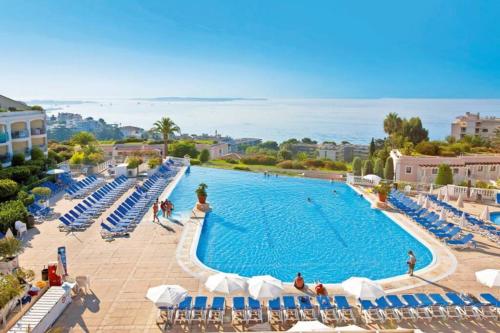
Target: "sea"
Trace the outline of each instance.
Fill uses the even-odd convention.
[[[395,112],[402,117],[420,117],[431,139],[443,139],[450,134],[452,121],[458,116],[468,112],[479,113],[483,116],[493,116],[500,117],[500,99],[255,99],[233,98],[174,98],[167,97],[146,99],[103,99],[32,101],[45,107],[50,115],[65,112],[79,113],[85,117],[102,118],[109,123],[115,123],[121,126],[130,125],[150,129],[155,121],[162,117],[169,117],[187,134],[218,133],[236,138],[249,137],[280,141],[292,138],[302,138],[306,137],[319,141],[347,141],[360,144],[368,144],[372,137],[384,138],[383,119],[389,112]]]

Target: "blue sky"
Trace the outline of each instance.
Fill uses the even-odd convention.
[[[500,98],[500,1],[494,1],[304,1],[244,0],[195,1],[97,0],[93,1],[49,0],[17,1],[0,0],[0,43],[3,47],[0,58],[0,93],[17,98],[54,98],[164,96],[223,96],[303,98]]]

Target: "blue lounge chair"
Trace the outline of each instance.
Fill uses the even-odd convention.
[[[279,297],[268,301],[268,321],[270,322],[273,320],[277,322],[282,323],[283,321],[283,316],[281,302]]]
[[[435,236],[442,240],[451,240],[461,232],[461,228],[459,227],[454,227],[447,233],[435,234]]]
[[[413,294],[406,294],[401,296],[407,304],[416,311],[418,319],[419,318],[431,320],[432,318],[432,313],[430,309],[426,306],[418,301]]]
[[[442,295],[436,293],[432,293],[428,295],[435,303],[445,308],[446,308],[448,318],[456,318],[461,319],[467,316],[466,315],[465,310],[460,307],[455,306],[444,299]]]
[[[308,296],[298,296],[297,298],[299,306],[299,309],[301,320],[314,320],[317,318],[313,305],[312,307],[311,298]]]
[[[295,297],[293,296],[283,296],[283,309],[284,319],[287,321],[297,321],[300,319],[299,316],[299,312],[297,306],[295,302]]]
[[[492,306],[498,308],[500,308],[500,299],[499,301],[496,297],[489,293],[483,293],[479,295]]]
[[[243,297],[233,297],[232,302],[232,306],[231,310],[232,316],[232,321],[234,322],[237,318],[241,318],[241,322],[246,322],[246,313],[245,298]]]
[[[451,292],[447,292],[446,295],[455,307],[459,307],[463,309],[466,317],[477,319],[481,319],[482,317],[478,307],[471,305],[467,304],[457,293]]]
[[[339,318],[337,313],[336,310],[332,304],[331,305],[330,298],[327,296],[318,296],[317,295],[316,300],[318,304],[319,312],[322,322],[326,323],[339,321]]]
[[[396,322],[400,322],[402,320],[402,316],[399,311],[397,307],[393,307],[384,297],[381,297],[375,300],[375,301],[378,307],[383,313],[383,314],[386,319],[395,320]]]
[[[377,306],[373,304],[370,300],[366,300],[358,299],[361,312],[365,322],[367,324],[375,322],[380,323],[384,323],[386,319],[384,312]]]
[[[466,248],[471,247],[476,248],[477,246],[476,242],[473,240],[474,236],[473,234],[469,233],[461,238],[461,239],[450,240],[446,240],[446,244],[452,247],[457,248]]]
[[[186,321],[184,322],[189,322],[190,320],[191,308],[192,302],[192,298],[191,296],[187,296],[181,303],[179,303],[177,311],[176,311],[174,323],[181,322]]]
[[[212,301],[212,303],[208,311],[207,320],[207,322],[211,322],[216,323],[223,325],[224,316],[225,310],[225,298],[223,297],[214,297]]]
[[[418,318],[418,312],[414,309],[401,301],[401,299],[396,295],[387,295],[386,297],[387,301],[391,304],[391,306],[399,311],[400,316],[404,319],[417,320]]]
[[[482,319],[491,319],[489,318],[497,319],[498,317],[498,312],[488,303],[484,303],[479,300],[480,299],[463,294],[464,295],[460,295],[460,296],[464,301],[467,305],[467,306],[472,308],[471,311],[476,312],[477,312]]]
[[[248,297],[247,300],[248,305],[246,313],[247,322],[263,322],[262,309],[262,307],[260,301],[255,299],[251,297]]]
[[[356,323],[356,318],[354,314],[353,310],[346,297],[341,295],[337,295],[335,296],[334,297],[335,303],[337,307],[340,321],[345,322],[349,322]]]
[[[189,321],[191,322],[193,321],[204,322],[206,321],[207,309],[207,297],[205,296],[196,296],[195,299],[193,306],[192,305]]]
[[[446,308],[432,301],[426,294],[422,293],[419,293],[415,294],[416,297],[422,305],[426,306],[430,311],[433,318],[446,319],[448,315],[447,310]]]

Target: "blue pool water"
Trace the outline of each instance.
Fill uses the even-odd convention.
[[[500,225],[500,212],[492,212],[494,213],[490,213],[490,217],[491,221],[495,224]]]
[[[200,182],[208,184],[208,198],[213,210],[207,215],[197,250],[198,259],[207,266],[220,271],[237,273],[246,276],[269,274],[284,281],[291,281],[297,272],[301,272],[308,283],[318,279],[325,283],[338,283],[352,276],[362,276],[374,279],[390,277],[406,273],[407,250],[413,250],[417,258],[417,269],[427,266],[433,259],[429,250],[380,211],[371,209],[370,203],[345,184],[321,180],[285,177],[265,177],[261,174],[192,167],[191,172],[181,180],[170,197],[175,205],[176,214],[185,214],[192,209],[196,200],[195,189]]]

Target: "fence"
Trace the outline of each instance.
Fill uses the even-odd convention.
[[[58,167],[69,172],[73,174],[81,174],[85,175],[96,174],[100,174],[110,167],[111,160],[107,160],[107,161],[100,163],[96,165],[70,164],[69,161],[65,161],[58,164]]]
[[[348,173],[346,176],[346,182],[352,185],[369,186],[373,186],[377,185],[373,182],[373,180],[363,178],[362,176],[356,176],[351,173]]]
[[[491,200],[495,200],[497,193],[500,193],[500,191],[492,189],[474,188],[475,187],[468,188],[464,186],[451,185],[447,185],[445,190],[441,193],[444,195],[447,190],[449,198],[458,198],[460,194],[464,198],[468,198],[467,193],[469,193],[471,197],[476,198],[479,196],[484,199]]]

